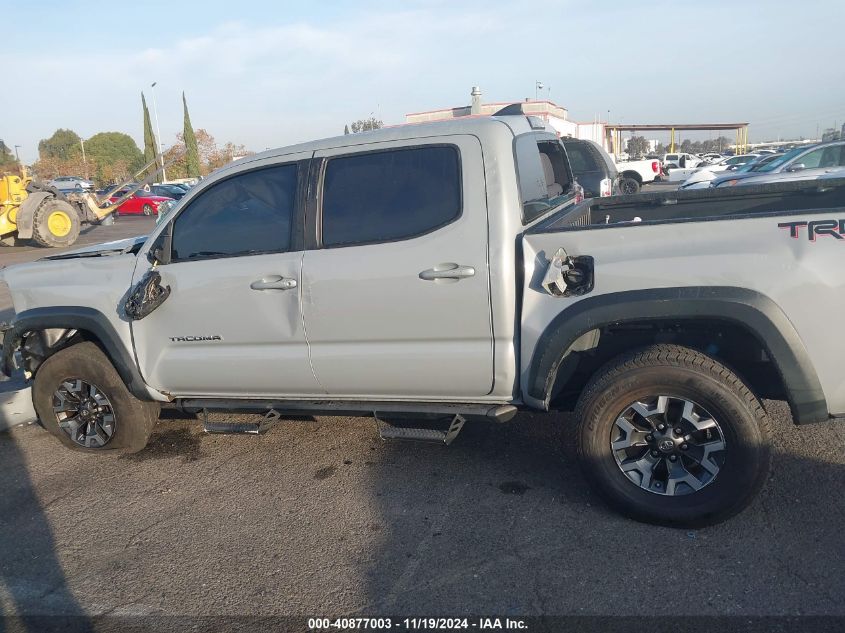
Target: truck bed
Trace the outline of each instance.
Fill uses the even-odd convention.
[[[707,221],[748,217],[791,215],[828,210],[845,209],[845,179],[828,179],[696,190],[643,193],[634,195],[587,199],[580,204],[551,217],[534,228],[531,232],[578,230],[617,225],[621,223],[652,224]]]

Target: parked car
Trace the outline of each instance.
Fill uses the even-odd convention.
[[[51,186],[55,187],[61,191],[68,191],[76,189],[83,189],[88,190],[94,187],[94,183],[91,181],[80,177],[72,176],[63,176],[55,178],[48,183]]]
[[[761,155],[745,163],[732,168],[704,174],[693,173],[690,177],[679,186],[679,189],[692,189],[707,188],[711,186],[715,186],[714,182],[727,178],[742,178],[757,174],[768,165],[780,158],[780,154]],[[711,177],[715,174],[715,178]]]
[[[570,164],[554,130],[524,116],[512,115],[399,126],[275,150],[220,168],[146,236],[90,247],[3,269],[17,315],[3,336],[2,373],[25,367],[39,421],[63,446],[92,454],[139,451],[146,445],[163,405],[189,410],[267,411],[267,424],[281,415],[364,413],[376,416],[382,437],[449,442],[472,419],[529,424],[535,416],[513,419],[519,408],[541,413],[575,408],[580,463],[592,486],[615,508],[636,519],[678,526],[710,525],[741,511],[766,484],[774,451],[764,397],[787,401],[797,425],[845,416],[845,371],[831,335],[831,315],[845,311],[840,248],[816,235],[841,236],[845,181],[832,181],[823,194],[807,183],[786,183],[773,192],[737,187],[705,197],[687,191],[576,200]],[[208,422],[208,431],[242,432],[249,425]]]
[[[135,192],[119,206],[116,213],[119,215],[134,214],[141,214],[149,216],[158,214],[159,206],[164,202],[174,200],[169,196],[161,196],[154,193],[145,191],[143,189]],[[128,190],[121,190],[114,194],[110,199],[112,203],[116,202],[127,193]]]
[[[643,160],[629,161],[616,163],[616,168],[620,174],[619,183],[619,191],[623,194],[635,194],[645,185],[657,181],[663,175],[661,164],[659,160],[647,160]]]
[[[175,200],[179,200],[187,193],[187,189],[174,184],[159,184],[150,186],[150,193],[152,193],[159,196],[172,198]]]
[[[801,181],[814,181],[845,178],[845,167],[834,167],[826,169],[823,173],[819,173],[815,170],[768,173],[762,174],[755,174],[750,177],[739,180],[732,184],[737,186],[748,185],[759,185],[788,182]]]
[[[662,163],[663,171],[669,174],[673,169],[680,168],[692,168],[697,166],[703,162],[699,157],[686,153],[668,153],[664,155]]]
[[[715,163],[720,161],[724,159],[725,157],[717,153],[712,152],[710,153],[705,153],[700,157],[705,161],[711,163]]]
[[[733,171],[757,159],[759,154],[743,154],[725,158],[721,161],[714,164],[703,165],[695,168],[687,169],[680,168],[672,171],[669,175],[669,182],[682,182],[685,184],[690,184],[701,181],[709,181],[716,177],[718,173],[726,171]]]
[[[588,140],[582,140],[564,136],[561,140],[563,144],[576,180],[584,188],[584,197],[604,197],[614,195],[619,192],[619,175],[611,157],[598,144]]]
[[[759,174],[773,174],[789,172],[805,172],[806,177],[797,180],[804,180],[819,176],[833,169],[845,166],[845,141],[834,141],[807,147],[796,148],[780,156],[759,170]],[[731,186],[741,181],[743,177],[734,178],[732,174],[728,174],[712,182],[710,186]]]

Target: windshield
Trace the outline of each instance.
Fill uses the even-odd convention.
[[[763,172],[771,172],[783,165],[798,155],[804,152],[808,148],[797,148],[792,150],[773,160],[756,171]]]
[[[773,161],[775,157],[771,155],[766,155],[751,160],[751,161],[741,166],[735,173],[739,173],[758,172],[762,171],[764,167]]]

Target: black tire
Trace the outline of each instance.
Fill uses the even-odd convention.
[[[148,204],[144,204],[142,208],[142,212],[144,216],[151,216],[153,213],[153,207]]]
[[[123,453],[133,453],[142,450],[146,445],[161,409],[157,403],[138,400],[128,390],[110,361],[96,344],[89,342],[82,342],[59,351],[47,359],[37,370],[32,387],[33,404],[42,425],[63,444],[72,449],[92,453],[116,452]],[[71,438],[70,434],[61,428],[54,406],[55,395],[65,381],[80,380],[95,386],[107,399],[114,418],[112,434],[107,442],[99,447],[86,447]]]
[[[765,483],[771,466],[770,421],[759,400],[733,372],[709,356],[689,348],[675,345],[654,345],[614,359],[598,372],[583,391],[575,410],[580,425],[578,453],[582,470],[592,486],[614,509],[636,520],[664,525],[694,527],[718,523],[738,513],[749,504]],[[701,407],[717,422],[724,444],[716,474],[699,489],[683,485],[684,494],[658,494],[631,480],[617,460],[618,452],[611,448],[612,434],[631,403],[662,395],[682,401],[687,400]],[[677,468],[678,459],[688,465],[689,453],[678,453],[670,466],[670,456],[648,448],[644,451],[668,467]],[[660,487],[653,465],[649,477],[655,474],[655,486]],[[674,433],[667,409],[668,432]],[[644,436],[656,443],[656,434]],[[673,491],[682,485],[673,483]]]
[[[639,192],[641,188],[641,184],[635,178],[631,177],[622,177],[619,182],[619,186],[620,192],[624,195],[630,195],[635,194]]]
[[[81,224],[78,212],[69,202],[48,197],[35,211],[33,219],[33,229],[32,238],[38,245],[46,247],[63,247],[70,246],[76,242],[80,232]],[[60,233],[52,230],[50,219],[54,214],[60,216],[67,221],[66,230]]]

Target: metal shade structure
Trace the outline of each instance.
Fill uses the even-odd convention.
[[[617,153],[621,147],[621,132],[670,131],[670,152],[675,152],[675,131],[734,131],[736,140],[736,153],[746,153],[748,144],[748,122],[739,122],[737,123],[712,123],[690,124],[613,124],[609,123],[605,124],[605,132],[607,136],[608,144],[613,153]]]

